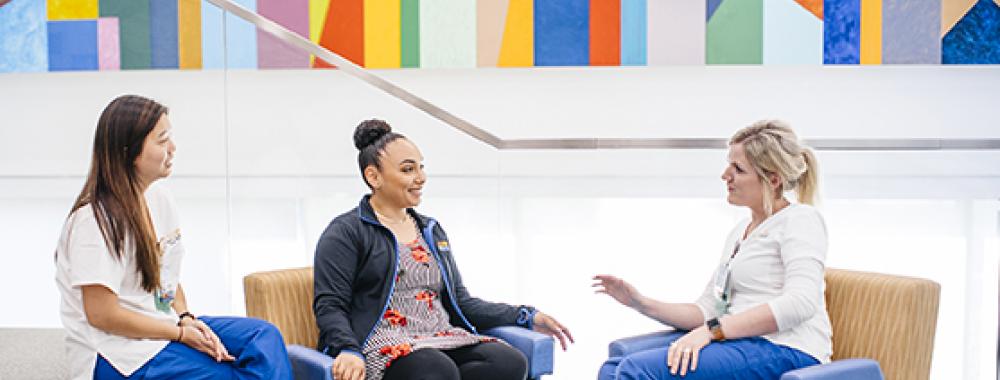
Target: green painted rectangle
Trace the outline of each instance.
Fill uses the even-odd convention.
[[[100,17],[117,17],[119,21],[119,34],[121,69],[150,69],[151,63],[150,6],[150,0],[99,0],[99,11]]]
[[[723,0],[718,6],[707,22],[706,29],[706,64],[763,64],[763,0]]]
[[[401,0],[401,24],[400,29],[401,37],[400,41],[401,51],[401,67],[408,68],[415,68],[420,67],[420,37],[419,33],[420,29],[419,4],[419,0]]]

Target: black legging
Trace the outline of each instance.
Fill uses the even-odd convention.
[[[507,380],[524,380],[527,373],[527,361],[522,353],[504,343],[488,342],[445,351],[434,349],[420,349],[393,361],[384,373],[383,380]]]

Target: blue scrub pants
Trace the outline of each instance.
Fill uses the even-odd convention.
[[[671,375],[666,360],[669,344],[683,336],[687,332],[676,332],[667,336],[662,347],[637,352],[623,357],[609,358],[602,366],[598,375],[599,380],[647,379],[652,380],[677,379],[695,380],[710,379],[722,380],[731,379],[778,380],[783,373],[796,369],[819,364],[817,360],[799,350],[773,343],[761,337],[756,337],[713,342],[701,349],[697,370],[693,372],[689,370],[685,376],[681,378],[679,369],[676,375]]]
[[[282,337],[278,329],[269,323],[258,319],[233,317],[201,317],[200,319],[212,329],[235,360],[230,362],[216,362],[213,358],[182,343],[171,342],[153,358],[128,377],[123,376],[102,357],[98,355],[94,373],[94,380],[148,379],[292,379],[291,367]]]

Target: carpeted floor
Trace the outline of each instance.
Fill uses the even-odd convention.
[[[0,379],[5,380],[67,379],[68,375],[64,342],[65,334],[62,329],[26,328],[0,328]]]

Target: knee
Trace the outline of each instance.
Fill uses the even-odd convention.
[[[613,357],[604,362],[600,368],[597,376],[598,380],[615,380],[615,374],[621,360],[621,357]]]
[[[523,379],[527,377],[528,373],[528,361],[524,354],[518,350],[508,346],[503,346],[503,350],[497,350],[500,354],[496,356],[492,362],[492,370],[500,374],[499,378],[508,379]]]
[[[614,378],[621,379],[654,379],[647,362],[634,356],[626,356],[618,363],[617,368],[614,372]]]
[[[524,354],[515,349],[511,348],[510,350],[511,354],[506,365],[501,364],[500,368],[509,368],[509,378],[523,379],[527,377],[528,373],[528,361]]]
[[[282,337],[279,329],[271,323],[267,321],[255,318],[249,317],[245,319],[249,329],[256,331],[262,335],[273,335],[278,337]]]

